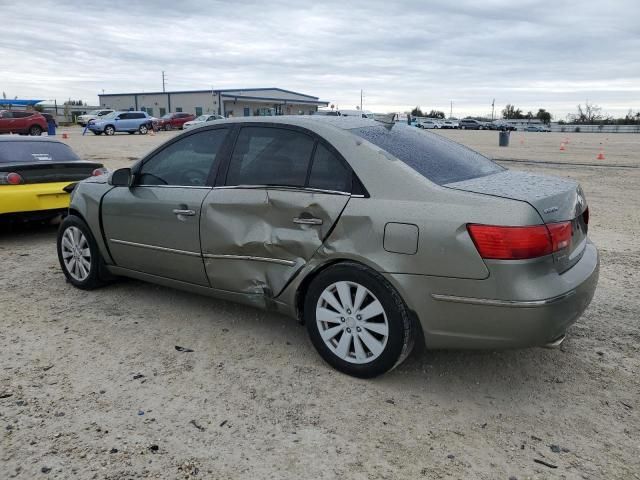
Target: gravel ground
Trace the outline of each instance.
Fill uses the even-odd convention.
[[[591,210],[590,234],[603,255],[600,283],[592,304],[574,327],[562,348],[493,352],[437,351],[415,352],[402,366],[381,378],[365,381],[341,375],[323,363],[310,344],[304,328],[279,315],[130,280],[87,293],[66,284],[55,255],[55,226],[29,226],[2,231],[0,240],[0,478],[126,479],[133,478],[297,479],[448,478],[501,479],[547,478],[624,479],[640,478],[640,298],[640,200],[639,135],[610,135],[603,162],[594,160],[606,136],[572,133],[566,153],[557,152],[562,134],[513,133],[511,148],[498,150],[496,132],[453,132],[442,133],[503,161],[506,167],[575,178],[583,184]],[[67,141],[83,156],[103,160],[108,167],[121,167],[175,133],[160,133],[154,136],[81,137],[79,129],[73,128]],[[177,352],[176,346],[188,347],[194,352]]]

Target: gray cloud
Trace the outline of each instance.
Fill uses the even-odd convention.
[[[560,119],[587,99],[602,106],[607,113],[622,115],[630,108],[640,109],[640,38],[637,33],[640,4],[635,0],[602,2],[465,0],[453,2],[393,1],[306,2],[294,1],[159,1],[137,2],[114,0],[104,3],[54,1],[32,2],[27,8],[18,1],[5,4],[2,17],[15,20],[4,23],[0,46],[0,88],[10,96],[66,99],[72,97],[95,103],[99,92],[152,91],[161,89],[160,70],[168,72],[168,89],[185,89],[276,86],[315,95],[345,108],[358,104],[361,87],[365,93],[365,108],[377,111],[402,111],[415,105],[449,111],[449,101],[454,100],[454,115],[486,114],[494,97],[499,108],[510,102],[526,110],[544,107]]]

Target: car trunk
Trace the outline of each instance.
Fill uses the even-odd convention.
[[[82,161],[58,161],[56,162],[12,163],[0,163],[0,171],[18,173],[23,179],[25,184],[61,182],[67,181],[72,182],[76,182],[91,176],[94,170],[102,167],[102,164],[96,162]]]
[[[507,170],[501,172],[477,178],[443,185],[448,188],[528,202],[538,213],[545,224],[570,221],[572,226],[572,234],[570,246],[554,253],[555,264],[558,271],[563,272],[575,264],[581,257],[587,242],[588,212],[586,200],[579,184],[573,181],[556,177],[545,176]]]

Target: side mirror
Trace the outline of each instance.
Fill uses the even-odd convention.
[[[108,184],[114,186],[130,187],[132,182],[132,173],[130,168],[121,168],[116,170],[109,176],[108,180]]]

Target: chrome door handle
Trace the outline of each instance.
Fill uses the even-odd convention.
[[[292,221],[297,224],[318,225],[322,225],[323,224],[323,220],[319,218],[309,217],[295,217]]]
[[[187,209],[175,209],[174,208],[173,213],[177,215],[190,216],[195,216],[196,214],[197,213],[193,210]]]

